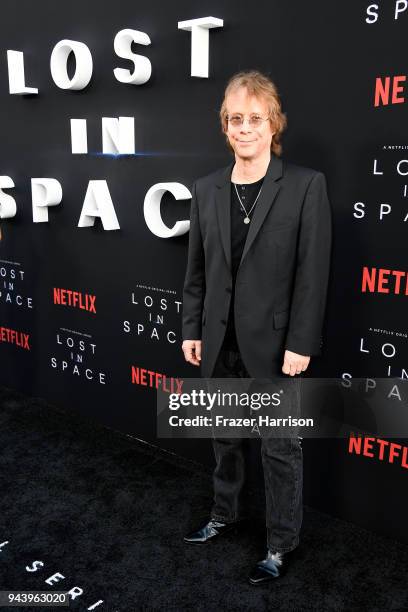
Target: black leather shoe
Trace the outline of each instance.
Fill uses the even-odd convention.
[[[285,574],[292,559],[294,551],[290,551],[285,553],[275,552],[269,552],[265,559],[257,563],[248,578],[251,585],[259,585],[264,584],[282,576]]]
[[[245,521],[244,519],[230,523],[224,523],[211,518],[209,522],[202,527],[184,537],[184,542],[194,544],[203,544],[213,540],[226,533],[238,530]]]

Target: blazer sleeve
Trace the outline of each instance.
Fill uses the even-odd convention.
[[[199,221],[196,182],[194,182],[192,190],[192,196],[190,214],[190,223],[188,253],[187,265],[183,289],[182,324],[182,336],[183,340],[200,340],[202,331],[202,316],[203,304],[205,293],[205,259],[202,238]]]
[[[290,316],[285,345],[286,349],[305,356],[317,355],[321,354],[322,340],[322,334],[330,266],[332,234],[332,217],[330,204],[327,193],[326,179],[323,173],[317,172],[311,180],[306,193],[302,209],[298,242],[297,263],[290,312]]]

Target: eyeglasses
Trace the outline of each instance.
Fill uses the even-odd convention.
[[[226,118],[228,122],[237,127],[243,125],[244,121],[244,116],[239,114],[234,114],[230,116],[227,114]],[[249,118],[249,125],[252,127],[259,127],[263,121],[267,121],[270,117],[263,118],[257,114],[252,114]]]

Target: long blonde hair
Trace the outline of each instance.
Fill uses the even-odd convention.
[[[226,136],[227,145],[233,151],[226,133],[228,127],[227,116],[226,99],[229,94],[241,87],[245,87],[247,91],[248,95],[253,95],[260,99],[264,99],[268,106],[271,126],[275,132],[272,138],[271,145],[271,152],[278,156],[282,154],[281,136],[287,125],[287,119],[285,113],[282,112],[280,99],[276,85],[269,77],[257,70],[252,70],[248,71],[241,71],[235,74],[229,79],[224,94],[224,98],[219,113],[222,131]]]

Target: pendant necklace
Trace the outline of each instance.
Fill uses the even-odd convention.
[[[250,221],[249,215],[252,210],[254,207],[259,197],[262,190],[262,185],[254,202],[254,203],[249,211],[250,212],[247,212],[243,204],[238,192],[237,187],[235,182],[234,184],[235,190],[241,206],[245,213],[244,222],[247,225]]]

